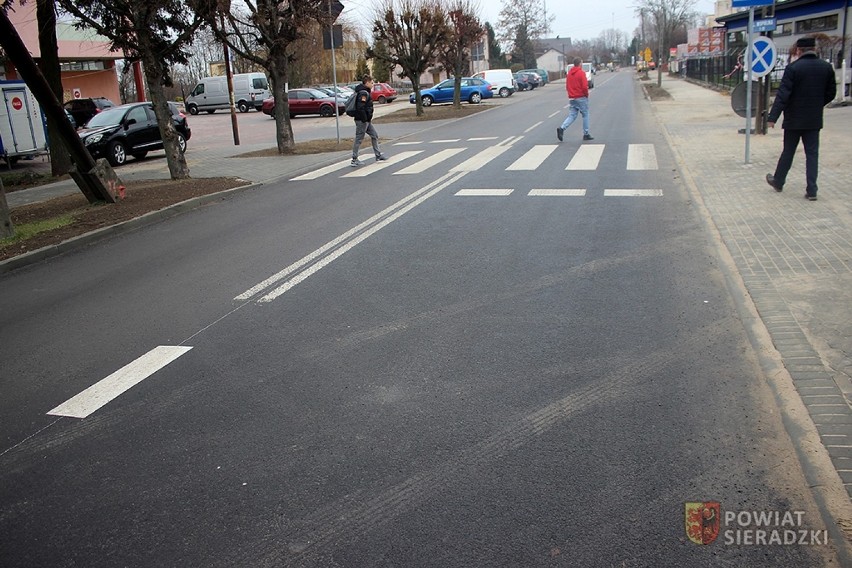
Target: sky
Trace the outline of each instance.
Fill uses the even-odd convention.
[[[550,37],[569,37],[573,40],[593,39],[598,37],[602,31],[613,28],[624,31],[630,38],[639,24],[632,7],[637,2],[629,0],[596,0],[592,3],[579,0],[544,0],[548,15],[555,15],[551,28]],[[344,13],[351,16],[365,27],[369,16],[378,2],[374,0],[340,0],[344,5]],[[499,20],[499,13],[504,3],[503,0],[479,0],[481,18],[495,26]],[[713,14],[715,4],[713,0],[696,0],[695,9],[700,13]]]

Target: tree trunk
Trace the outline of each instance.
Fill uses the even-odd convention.
[[[454,108],[459,109],[461,108],[461,82],[462,76],[457,67],[454,71],[455,76],[454,79],[454,91],[453,104]]]
[[[37,0],[37,16],[39,31],[40,68],[48,84],[59,102],[63,102],[64,96],[58,57],[58,45],[56,35],[56,9],[54,0]],[[70,154],[59,132],[59,128],[50,115],[46,115],[50,150],[51,172],[53,176],[60,176],[69,172],[72,163]]]
[[[275,103],[274,116],[276,123],[276,140],[279,154],[284,154],[293,148],[295,144],[290,118],[288,98],[285,88],[287,80],[287,75],[286,66],[283,71],[277,62],[271,66],[271,78]]]
[[[419,75],[415,75],[414,73],[410,73],[409,77],[412,83],[412,88],[415,94],[416,108],[416,116],[422,116],[424,113],[420,88]]]
[[[10,212],[5,195],[5,192],[2,184],[2,180],[0,180],[0,239],[11,237],[15,235],[14,227],[11,220]]]
[[[147,49],[141,44],[144,40],[140,37],[140,45],[143,49],[143,69],[147,83],[153,107],[160,130],[171,178],[175,180],[190,178],[190,171],[184,155],[179,148],[177,134],[169,108],[163,86],[164,70],[162,66],[162,62],[153,55],[153,50]]]

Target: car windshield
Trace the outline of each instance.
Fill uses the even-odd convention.
[[[127,109],[120,109],[116,107],[111,107],[93,116],[89,121],[86,126],[90,128],[112,126],[119,125]]]
[[[436,88],[449,88],[454,86],[454,79],[447,79],[436,85]]]
[[[303,89],[303,91],[309,93],[310,96],[317,98],[327,98],[331,96],[327,93],[323,93],[325,92],[315,89]]]

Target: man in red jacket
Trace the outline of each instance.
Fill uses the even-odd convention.
[[[573,66],[569,71],[566,78],[566,89],[568,94],[570,110],[568,115],[560,127],[557,127],[557,137],[559,141],[563,141],[563,133],[574,121],[577,117],[578,113],[582,114],[583,120],[583,140],[593,140],[589,128],[589,109],[588,105],[589,87],[586,75],[582,68],[582,62],[580,58],[574,58],[573,62]]]

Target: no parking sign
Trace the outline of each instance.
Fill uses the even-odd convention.
[[[770,38],[761,36],[754,40],[751,53],[749,60],[751,64],[751,72],[752,78],[760,78],[770,73],[776,63],[777,55],[777,49],[774,43]]]

